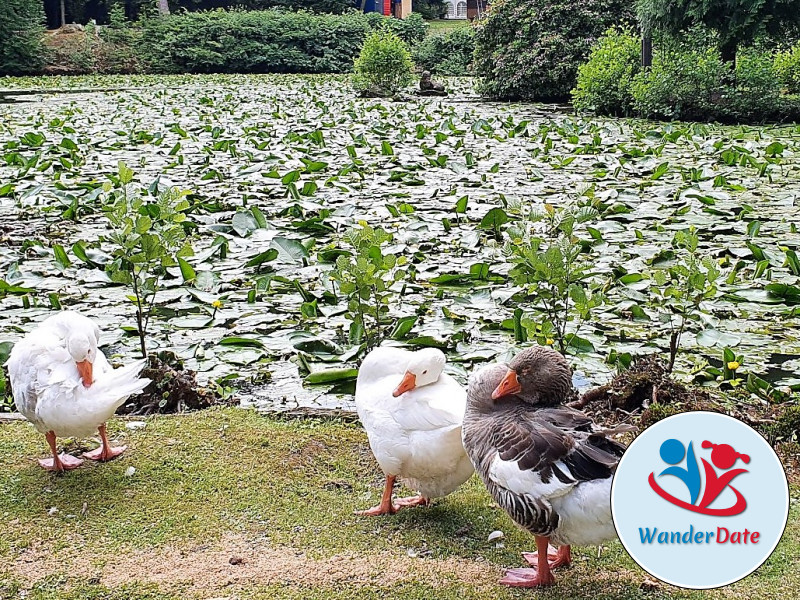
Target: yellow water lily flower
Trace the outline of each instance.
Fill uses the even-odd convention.
[[[552,338],[547,338],[545,342],[546,345],[550,346],[554,345],[554,339]]]
[[[740,363],[736,361],[731,361],[727,363],[727,368],[732,371],[736,371],[740,366]]]
[[[218,309],[222,307],[222,301],[220,300],[215,300],[212,302],[212,306],[214,309]]]

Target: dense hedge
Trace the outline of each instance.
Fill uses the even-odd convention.
[[[473,28],[469,26],[462,26],[443,33],[432,34],[412,49],[412,53],[415,63],[422,68],[430,71],[434,74],[454,76],[460,76],[469,75],[475,49],[475,36]]]
[[[586,59],[594,43],[609,26],[620,23],[633,23],[633,3],[627,0],[495,0],[490,6],[484,19],[480,21],[476,29],[475,74],[483,78],[479,89],[483,94],[500,99],[531,100],[566,100],[575,84],[579,65]]]
[[[135,50],[147,70],[162,73],[336,73],[349,72],[367,34],[378,27],[388,27],[409,44],[425,36],[427,26],[420,16],[404,20],[388,19],[379,15],[369,15],[353,12],[342,15],[331,15],[275,10],[245,12],[220,10],[185,14],[141,20],[141,39]]]
[[[593,50],[586,64],[580,68],[577,85],[573,93],[575,109],[609,115],[630,115],[644,118],[731,122],[754,122],[799,119],[800,97],[785,94],[791,90],[795,73],[792,57],[800,55],[800,49],[774,54],[766,50],[744,49],[739,52],[733,78],[730,64],[723,62],[716,43],[696,37],[680,40],[665,39],[655,50],[652,68],[645,70],[641,69],[638,49],[639,37],[631,32],[610,29]]]
[[[44,62],[42,39],[44,18],[44,14],[41,2],[37,0],[0,0],[0,75],[7,74],[24,74],[37,72]]]

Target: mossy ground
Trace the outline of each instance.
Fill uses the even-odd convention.
[[[542,598],[747,598],[800,597],[800,510],[794,502],[786,533],[776,552],[756,573],[727,589],[710,592],[690,592],[664,585],[651,589],[642,585],[647,578],[616,542],[606,546],[598,560],[596,548],[577,548],[575,566],[559,574],[556,587],[544,591],[514,590],[495,585],[503,567],[522,566],[519,552],[532,549],[533,539],[513,527],[475,478],[456,493],[428,508],[408,510],[387,518],[356,518],[352,511],[376,503],[383,482],[359,425],[321,420],[280,420],[237,408],[218,408],[187,415],[149,417],[144,428],[130,431],[120,419],[109,424],[118,442],[130,445],[126,455],[104,466],[91,463],[61,477],[42,472],[33,459],[46,454],[44,439],[25,422],[0,424],[0,598],[55,599],[165,599],[202,598],[257,599],[264,598],[397,599]],[[486,538],[495,528],[505,532],[504,547],[498,548]],[[77,452],[80,443],[70,442],[68,448]]]

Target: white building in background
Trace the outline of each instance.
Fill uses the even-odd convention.
[[[467,4],[466,0],[446,0],[445,4],[447,11],[445,17],[447,19],[467,19]]]

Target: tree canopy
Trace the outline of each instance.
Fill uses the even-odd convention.
[[[658,31],[673,34],[678,34],[693,26],[702,25],[718,34],[721,54],[724,60],[731,61],[735,60],[736,49],[741,44],[751,42],[761,34],[776,36],[782,34],[786,28],[800,24],[800,0],[637,0],[637,12],[643,31],[647,34]]]

